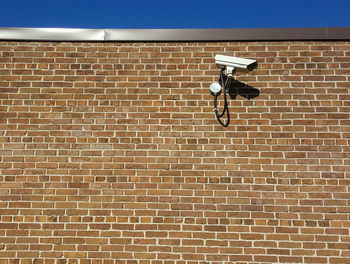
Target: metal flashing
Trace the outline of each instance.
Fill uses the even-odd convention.
[[[104,30],[92,29],[82,29],[60,28],[0,28],[0,40],[23,40],[25,41],[29,40],[46,41],[104,41]]]
[[[328,27],[330,28],[250,28],[228,29],[83,29],[61,28],[0,28],[0,40],[37,41],[246,41],[291,40],[350,40],[350,27],[336,28]]]

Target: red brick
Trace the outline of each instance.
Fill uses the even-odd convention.
[[[0,257],[27,264],[28,259],[45,258],[45,263],[53,263],[55,259],[64,259],[61,263],[88,263],[87,258],[94,258],[93,263],[114,263],[111,259],[118,259],[118,263],[158,263],[160,258],[175,262],[226,262],[323,263],[346,262],[349,257],[348,246],[349,180],[349,103],[347,75],[349,42],[339,41],[218,42],[107,42],[26,42],[4,41],[0,43],[0,91],[0,223]],[[218,79],[219,73],[213,58],[216,53],[257,59],[259,67],[250,73],[236,73],[235,79],[259,90],[259,97],[248,99],[239,95],[228,100],[232,123],[226,129],[219,125],[213,111],[213,98],[205,88]]]

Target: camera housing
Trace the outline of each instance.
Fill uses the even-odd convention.
[[[215,62],[218,67],[228,67],[236,69],[240,69],[248,71],[250,71],[254,70],[257,66],[257,64],[256,60],[249,59],[236,57],[231,56],[221,55],[217,54],[215,57]]]

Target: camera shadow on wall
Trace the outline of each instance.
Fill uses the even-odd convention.
[[[230,82],[230,84],[228,88],[228,92],[232,100],[235,100],[238,95],[239,95],[249,100],[253,99],[259,96],[260,94],[260,90],[251,86],[250,86],[245,83],[239,81],[232,78]],[[226,76],[224,76],[224,80],[226,83]],[[221,81],[219,78],[219,83],[221,83]]]
[[[259,96],[260,92],[259,89],[255,88],[237,80],[233,79],[232,79],[230,83],[229,90],[229,94],[231,99],[236,99],[237,95],[239,95],[249,100],[253,99]]]

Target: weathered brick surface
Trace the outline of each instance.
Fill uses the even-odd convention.
[[[0,42],[0,263],[92,263],[144,264],[173,263],[350,263],[349,237],[350,219],[350,120],[350,76],[350,42],[300,42],[287,42],[90,43],[50,42]],[[236,79],[258,90],[259,96],[247,101],[241,94],[229,100],[231,123],[228,128],[221,127],[216,120],[208,87],[211,82],[218,79],[219,73],[213,59],[216,53],[257,59],[259,68],[248,74],[236,73]]]

